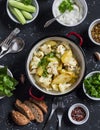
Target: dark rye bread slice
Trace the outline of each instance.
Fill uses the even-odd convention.
[[[32,98],[29,98],[29,100],[39,106],[44,113],[47,113],[48,106],[46,105],[45,101],[38,101]]]
[[[14,110],[13,109],[11,113],[12,115],[11,114],[13,121],[18,125],[22,125],[20,126],[26,125],[31,121],[25,116],[19,112]]]
[[[15,105],[19,112],[20,112],[24,115],[30,120],[34,120],[34,116],[30,108],[19,100],[17,99],[15,103]]]
[[[40,123],[43,122],[43,113],[41,109],[36,105],[28,100],[23,102],[31,109],[36,120],[36,121]]]

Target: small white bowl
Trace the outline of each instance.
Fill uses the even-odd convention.
[[[100,19],[97,19],[93,21],[90,25],[88,30],[88,34],[91,41],[95,44],[100,46],[100,43],[96,42],[93,38],[91,32],[93,28],[96,24],[100,23]]]
[[[74,124],[77,125],[82,125],[83,124],[88,120],[89,116],[89,111],[87,107],[83,104],[79,103],[75,103],[77,104],[74,104],[69,108],[68,113],[69,120]],[[76,108],[79,107],[83,109],[86,115],[85,116],[83,120],[79,121],[77,121],[73,119],[71,113],[72,115],[72,111]]]
[[[83,81],[83,90],[87,97],[93,100],[100,101],[100,98],[93,97],[89,95],[86,91],[85,86]],[[91,72],[85,76],[85,79],[92,76],[92,75],[96,73],[100,73],[100,71],[94,71],[92,72]]]
[[[9,76],[13,77],[13,75],[11,71],[7,68],[7,72]],[[0,99],[4,98],[6,96],[0,96]],[[1,65],[0,64],[0,68],[3,68],[5,66]]]
[[[71,27],[76,26],[82,23],[85,19],[87,15],[88,9],[88,8],[87,4],[85,0],[75,0],[75,1],[79,7],[80,9],[81,14],[82,12],[82,19],[81,19],[76,23],[71,25],[69,24],[64,23],[63,21],[59,20],[59,18],[56,19],[58,23],[59,23],[64,26]],[[60,15],[58,9],[57,9],[59,5],[58,1],[59,2],[60,2],[61,4],[62,0],[54,0],[52,8],[52,12],[54,17],[56,17]],[[69,21],[72,21],[70,18]],[[63,17],[64,16],[62,16],[62,17]],[[61,16],[60,16],[60,17],[61,17]]]
[[[35,12],[31,15],[34,17],[30,20],[26,20],[26,24],[33,22],[35,20],[39,13],[39,6],[37,0],[33,0],[33,4],[36,8],[36,12]],[[7,0],[6,7],[6,8],[8,15],[11,19],[12,20],[16,23],[22,24],[13,16],[8,7],[8,0]]]

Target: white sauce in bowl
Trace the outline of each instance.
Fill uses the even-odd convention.
[[[82,20],[83,16],[83,11],[82,7],[81,7],[75,3],[73,3],[73,10],[71,11],[66,10],[63,15],[61,15],[58,19],[58,21],[64,24],[69,25],[75,25]],[[56,16],[58,16],[62,13],[59,11],[59,7],[60,3],[64,0],[57,0],[55,5],[54,8],[54,15]],[[71,1],[74,2],[74,0]]]

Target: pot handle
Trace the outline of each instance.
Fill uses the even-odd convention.
[[[71,32],[69,33],[65,36],[70,37],[72,35],[73,35],[79,39],[80,40],[79,44],[81,47],[83,43],[83,39],[80,34],[79,34],[75,32]]]
[[[40,101],[44,99],[44,96],[39,97],[35,96],[32,92],[32,86],[29,90],[29,95],[33,98],[38,101]],[[35,93],[39,93],[37,92],[35,91]]]

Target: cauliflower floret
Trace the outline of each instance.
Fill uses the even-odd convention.
[[[67,66],[67,68],[69,71],[73,71],[76,70],[77,64],[77,62],[75,58],[73,57],[71,57],[68,63],[63,65]]]
[[[38,63],[40,62],[40,58],[39,58],[36,56],[34,56],[31,61],[30,64],[30,66],[31,70],[38,67]]]
[[[39,82],[43,84],[44,84],[44,88],[46,85],[48,87],[51,83],[52,79],[52,75],[48,75],[48,77],[43,77],[42,75],[39,79]],[[42,86],[43,86],[43,85],[42,84]]]
[[[71,57],[69,61],[69,65],[71,65],[75,67],[77,64],[77,62],[75,58],[73,57]]]
[[[51,51],[51,45],[47,45],[45,44],[41,46],[40,48],[41,52],[42,50],[44,54],[49,54]]]
[[[47,67],[47,71],[49,74],[58,75],[58,69],[57,71],[58,65],[59,65],[57,61],[55,62],[50,62]]]
[[[55,91],[59,91],[59,86],[56,84],[51,84],[53,90]]]
[[[69,83],[65,84],[67,83],[62,83],[64,84],[60,83],[59,85],[59,89],[62,93],[63,92],[71,86],[71,84]]]
[[[43,58],[44,54],[42,51],[37,51],[39,52],[34,52],[34,55],[41,59]]]
[[[61,53],[59,54],[63,55],[66,49],[63,45],[59,45],[57,48],[57,53]]]
[[[36,74],[36,70],[37,72],[36,68],[35,68],[31,70],[30,73],[31,74]]]

